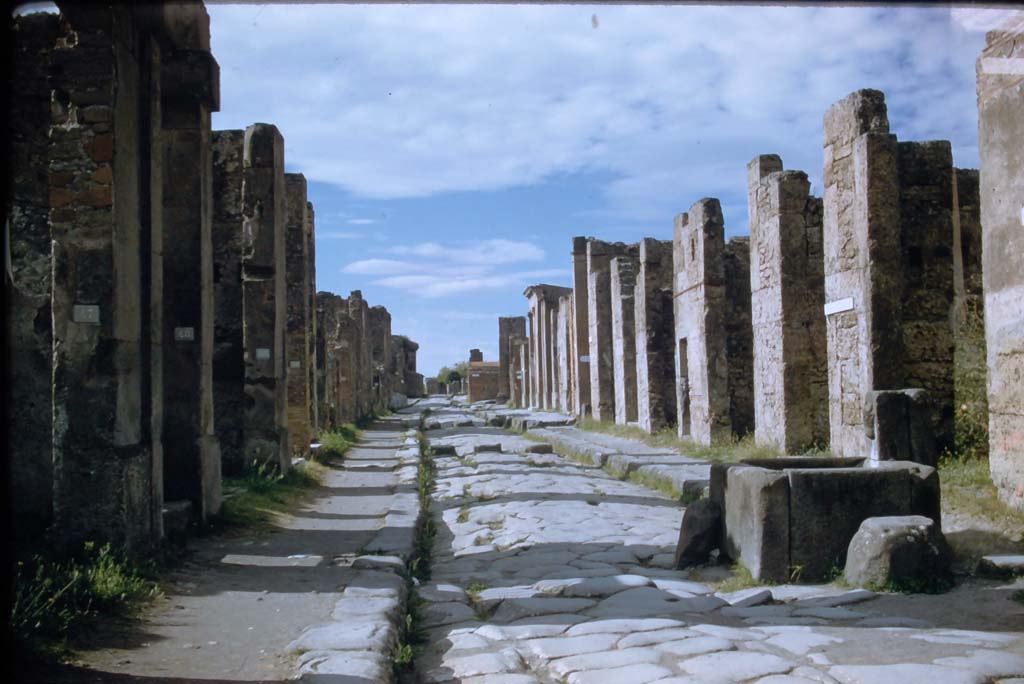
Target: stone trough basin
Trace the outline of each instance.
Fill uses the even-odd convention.
[[[769,459],[753,459],[731,464],[716,464],[711,467],[710,499],[719,505],[722,512],[720,554],[747,567],[755,579],[768,582],[820,581],[843,569],[849,544],[864,519],[877,516],[920,515],[931,518],[940,526],[940,495],[938,475],[935,468],[909,461],[889,461],[871,462],[861,458],[831,458],[788,457]]]

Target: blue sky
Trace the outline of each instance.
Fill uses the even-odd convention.
[[[221,111],[214,115],[214,128],[240,128],[254,122],[276,123],[285,138],[287,169],[306,174],[317,215],[317,288],[345,295],[354,288],[392,313],[393,330],[420,342],[419,371],[429,375],[480,347],[488,359],[497,358],[497,316],[525,314],[524,287],[537,282],[570,285],[570,238],[576,234],[632,242],[646,235],[670,240],[673,217],[704,196],[720,198],[728,235],[746,235],[746,163],[757,154],[780,153],[787,167],[809,172],[815,193],[821,195],[821,121],[827,107],[856,88],[881,88],[887,96],[892,131],[904,140],[950,139],[958,167],[978,166],[974,63],[996,11],[966,13],[946,8],[831,8],[678,6],[210,5],[212,48],[221,68]]]

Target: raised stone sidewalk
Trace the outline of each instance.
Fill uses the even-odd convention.
[[[621,481],[596,465],[538,452],[538,443],[495,427],[467,426],[428,430],[438,474],[432,511],[437,525],[432,582],[419,588],[430,646],[417,663],[420,681],[430,684],[646,683],[868,684],[897,682],[939,684],[1021,683],[1024,672],[1024,609],[1008,599],[1016,585],[972,584],[938,596],[876,595],[866,590],[836,586],[758,586],[726,594],[717,585],[731,571],[714,565],[689,573],[670,569],[682,511],[678,502],[631,482]],[[650,451],[632,456],[662,457]],[[608,449],[623,448],[609,441]]]

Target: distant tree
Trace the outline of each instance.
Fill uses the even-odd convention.
[[[439,383],[447,383],[454,379],[462,379],[467,377],[468,363],[464,361],[454,364],[454,367],[442,366],[439,370],[436,377]],[[453,373],[455,376],[453,379]]]

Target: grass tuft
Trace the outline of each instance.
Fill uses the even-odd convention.
[[[308,494],[310,488],[319,484],[326,471],[326,467],[315,461],[306,461],[302,465],[291,468],[284,476],[279,475],[277,469],[266,464],[255,464],[239,477],[227,477],[223,478],[224,500],[220,514],[214,524],[214,528],[264,527],[270,524],[277,515],[287,510],[296,502]]]
[[[758,580],[753,577],[751,571],[741,563],[737,562],[731,566],[732,575],[728,578],[719,583],[716,587],[716,591],[723,593],[727,593],[758,586],[764,586],[765,583]]]

